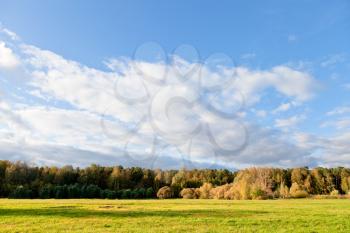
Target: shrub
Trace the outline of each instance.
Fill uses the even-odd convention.
[[[220,186],[213,188],[210,192],[210,197],[216,199],[231,199],[230,197],[232,196],[230,190],[232,186],[232,184],[228,184]]]
[[[171,188],[172,197],[179,197],[180,192],[182,189],[183,188],[179,185],[177,184],[173,184],[172,183]]]
[[[238,172],[234,182],[232,188],[228,194],[225,195],[231,199],[265,199],[273,196],[273,174],[272,169],[268,168],[257,168],[253,167],[251,168],[245,169]]]
[[[171,198],[172,196],[172,191],[170,187],[169,186],[165,186],[161,188],[160,188],[157,193],[157,197],[160,199],[164,199]]]
[[[52,196],[53,191],[52,186],[48,185],[46,186],[45,186],[39,190],[39,198],[43,199],[47,199],[52,197],[53,195]]]
[[[339,191],[335,189],[329,194],[332,196],[338,196],[339,195]]]
[[[231,185],[229,189],[224,192],[224,197],[223,197],[224,199],[233,200],[237,200],[241,199],[241,196],[239,190],[233,185]]]
[[[68,198],[80,198],[81,196],[81,187],[77,184],[72,185],[68,186],[67,193],[68,191]]]
[[[290,195],[294,198],[306,198],[308,195],[308,193],[299,185],[295,182],[294,182],[291,187],[290,190]]]
[[[124,189],[126,190],[122,190],[121,197],[122,199],[126,199],[131,198],[131,190],[129,189]]]
[[[139,195],[138,189],[135,189],[131,191],[131,197],[132,199],[136,199],[140,198]]]
[[[196,194],[196,189],[192,188],[186,188],[184,189],[180,192],[180,196],[184,198],[185,199],[195,199],[199,197]]]
[[[116,192],[108,189],[104,189],[106,190],[102,190],[101,193],[101,198],[108,199],[115,199],[116,197]]]
[[[154,196],[154,192],[153,188],[148,188],[146,191],[145,196],[146,194],[146,198],[152,198]]]
[[[337,199],[346,198],[343,196],[339,196],[325,195],[313,195],[312,198],[315,199]]]
[[[253,188],[252,192],[251,193],[252,199],[261,200],[267,199],[268,197],[267,192],[258,187],[259,188]]]
[[[210,192],[213,188],[212,184],[208,183],[204,183],[199,189],[199,198],[204,199],[209,199],[210,197]]]
[[[137,199],[144,198],[145,196],[145,192],[146,192],[144,188],[139,188],[141,189],[135,189],[131,191],[131,197],[135,199]]]
[[[68,194],[67,196],[67,186],[65,185],[63,186],[55,186],[54,189],[53,194],[54,192],[54,198],[58,199],[62,199],[67,198]]]
[[[21,185],[22,186],[17,186],[13,192],[11,193],[10,194],[9,198],[19,199],[28,198],[32,198],[32,190],[28,189],[29,188],[24,187]]]
[[[288,198],[290,197],[289,188],[282,182],[279,189],[279,197],[284,198]]]
[[[308,195],[307,191],[301,190],[296,192],[292,195],[292,197],[297,198],[304,198],[308,197],[309,193]]]
[[[98,186],[90,184],[90,185],[87,186],[85,192],[87,193],[85,194],[87,198],[99,198],[100,196],[101,189]]]
[[[140,188],[138,191],[139,198],[144,198],[146,195],[146,190],[144,188]]]
[[[121,199],[123,191],[121,190],[117,190],[116,193],[116,197],[117,199]]]

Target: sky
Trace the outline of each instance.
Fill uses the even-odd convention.
[[[31,164],[62,166],[68,164],[84,167],[90,164],[134,166],[169,169],[178,168],[223,168],[236,169],[253,166],[296,167],[301,166],[350,166],[350,1],[248,1],[141,1],[6,1],[0,0],[0,158],[13,161],[21,160]]]

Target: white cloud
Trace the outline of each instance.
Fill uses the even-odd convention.
[[[310,157],[314,162],[314,166],[336,167],[340,166],[345,167],[350,167],[350,135],[346,130],[333,136],[325,137],[303,133],[299,133],[295,135],[295,139],[298,145],[305,150],[311,151]]]
[[[290,140],[289,141],[290,135],[282,132],[278,130],[264,127],[260,127],[257,125],[248,125],[249,138],[249,142],[245,150],[243,150],[239,155],[233,155],[231,159],[235,160],[241,167],[252,166],[277,166],[288,167],[305,166],[305,164],[312,165],[316,162],[311,157],[313,150],[298,144]]]
[[[263,110],[260,110],[256,112],[257,116],[260,117],[266,117],[267,116],[267,112]]]
[[[290,128],[295,126],[304,120],[305,120],[306,117],[303,115],[297,115],[289,118],[281,119],[276,119],[275,122],[275,126],[279,128],[289,129]]]
[[[331,55],[325,58],[324,61],[321,62],[321,66],[324,67],[329,67],[334,65],[340,63],[344,62],[346,59],[346,55],[343,53],[339,54],[337,54]]]
[[[274,110],[271,112],[275,113],[288,111],[292,106],[292,103],[283,103],[280,105]]]
[[[348,118],[346,119],[341,119],[337,121],[336,122],[336,127],[339,129],[344,129],[348,128],[349,130],[350,126],[350,119]]]
[[[324,151],[323,155],[321,157],[322,161],[325,166],[334,167],[338,166],[349,167],[350,165],[350,135],[347,131],[345,133],[323,140],[322,147]]]
[[[328,117],[329,116],[340,115],[348,113],[350,113],[350,107],[344,106],[340,107],[338,107],[334,109],[331,111],[327,112]]]
[[[0,132],[0,142],[12,144],[11,153],[6,149],[1,150],[8,155],[17,150],[20,158],[35,159],[39,163],[85,163],[95,161],[107,162],[110,158],[112,164],[119,162],[142,166],[145,159],[154,146],[167,156],[157,158],[159,163],[168,164],[165,159],[172,152],[165,147],[177,148],[183,161],[192,161],[195,165],[216,163],[228,166],[271,165],[289,166],[298,163],[310,163],[310,151],[290,141],[283,131],[254,124],[245,118],[245,107],[252,107],[259,102],[264,92],[273,90],[291,101],[301,103],[311,99],[315,93],[316,80],[309,74],[286,66],[278,66],[264,70],[255,70],[244,67],[203,66],[201,70],[196,70],[194,65],[183,60],[176,63],[177,67],[173,64],[157,64],[125,59],[113,59],[105,63],[111,70],[105,71],[88,67],[75,61],[68,60],[52,52],[28,45],[20,45],[17,54],[5,46],[6,51],[17,58],[15,68],[19,63],[30,77],[19,92],[23,95],[23,102],[6,101],[0,114],[6,121]],[[304,119],[301,115],[286,119],[276,119],[276,126],[284,129],[295,125]],[[266,110],[260,110],[255,113],[262,117],[267,115]],[[190,74],[184,79],[178,75],[183,72]],[[35,102],[34,97],[39,97],[41,101]],[[283,106],[280,111],[291,108]],[[28,149],[28,153],[23,153],[23,148]],[[180,160],[172,158],[174,162]],[[49,154],[56,150],[54,155]]]
[[[6,28],[1,28],[1,27],[0,25],[0,30],[10,37],[12,40],[16,40],[15,41],[20,39],[19,36],[15,33]]]
[[[295,70],[285,66],[277,66],[267,71],[251,71],[246,68],[240,67],[237,70],[237,78],[235,84],[236,88],[244,93],[247,98],[247,104],[253,104],[260,101],[260,94],[265,90],[269,88],[274,88],[278,92],[284,95],[297,101],[303,102],[308,100],[312,98],[318,86],[317,82],[313,78],[312,76],[307,73]]]
[[[339,130],[346,130],[350,128],[350,118],[343,118],[345,119],[341,119],[330,121],[325,122],[320,126],[323,127],[335,127]]]
[[[19,65],[19,61],[11,49],[6,46],[5,42],[1,41],[0,42],[0,69],[2,68],[6,69],[10,69],[14,68]]]

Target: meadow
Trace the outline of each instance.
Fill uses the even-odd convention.
[[[312,199],[260,200],[255,201],[249,200],[234,201],[230,200],[189,200],[181,199],[159,200],[98,200],[86,199],[64,200],[24,200],[0,199],[0,232],[115,232],[350,232],[350,199],[334,199],[316,200]]]

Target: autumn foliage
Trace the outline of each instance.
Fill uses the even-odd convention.
[[[228,199],[232,200],[251,199],[293,198],[302,198],[310,196],[321,197],[325,195],[332,197],[349,194],[350,188],[350,169],[341,167],[335,168],[324,168],[320,167],[309,169],[305,167],[301,168],[286,169],[261,167],[253,167],[237,171],[230,171],[226,169],[160,170],[154,170],[137,167],[125,168],[121,166],[108,167],[96,165],[92,165],[84,168],[75,168],[71,166],[55,167],[42,167],[30,166],[21,162],[0,161],[0,197],[23,198],[100,198],[117,199],[164,198],[211,199]]]

